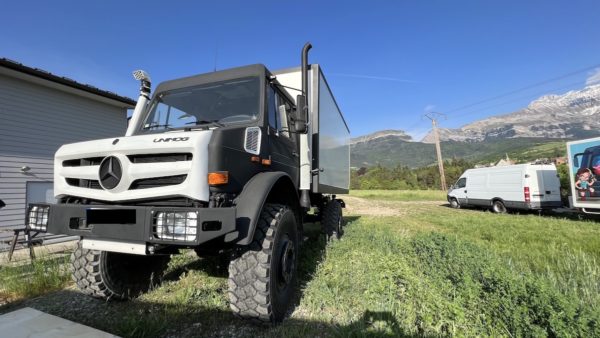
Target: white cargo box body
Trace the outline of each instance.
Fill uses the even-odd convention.
[[[509,209],[548,209],[561,207],[560,182],[556,168],[553,164],[546,165],[522,164],[517,165],[490,167],[474,169],[470,169],[464,172],[448,193],[448,200],[456,199],[460,205],[491,207],[494,201],[499,200]]]
[[[576,141],[567,142],[567,150],[570,174],[571,191],[572,201],[572,207],[578,208],[587,213],[596,213],[600,212],[600,138],[593,138]],[[579,174],[587,172],[587,182],[583,187],[581,183],[577,184]]]
[[[308,87],[309,121],[308,129],[311,136],[308,141],[311,152],[310,157],[312,161],[310,168],[301,167],[301,175],[311,175],[312,179],[311,189],[313,193],[344,194],[349,193],[350,175],[350,131],[325,78],[320,66],[316,63],[309,66]],[[274,72],[278,81],[294,99],[301,93],[301,68],[293,68]]]

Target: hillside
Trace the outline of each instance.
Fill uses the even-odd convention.
[[[404,132],[403,130],[381,130],[370,134],[357,137],[351,139],[351,144],[356,144],[375,141],[379,139],[396,139],[400,141],[404,141],[408,142],[412,141],[412,137]]]
[[[535,138],[510,138],[508,139],[487,140],[479,142],[464,142],[450,141],[442,142],[441,146],[444,159],[461,158],[480,163],[496,162],[508,154],[509,158],[525,161],[533,160],[544,157],[565,156],[565,141]],[[400,165],[414,168],[435,164],[436,158],[434,145],[420,142],[408,142],[392,136],[376,138],[368,142],[355,143],[351,145],[351,167],[366,167],[380,165],[387,167],[394,167]]]

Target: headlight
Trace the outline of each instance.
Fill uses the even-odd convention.
[[[44,232],[47,230],[48,218],[49,211],[50,207],[45,205],[31,205],[29,209],[27,223],[27,227],[32,230],[40,231]]]
[[[153,218],[153,228],[154,236],[159,239],[177,241],[195,241],[197,232],[197,224],[198,212],[181,212],[155,211]]]

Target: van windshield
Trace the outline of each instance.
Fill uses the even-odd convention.
[[[201,85],[162,92],[156,95],[151,103],[147,114],[141,127],[141,131],[156,131],[189,128],[197,126],[212,127],[219,127],[232,124],[242,124],[256,121],[259,117],[260,95],[260,82],[258,77],[243,78]]]

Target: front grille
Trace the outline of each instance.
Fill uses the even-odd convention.
[[[199,208],[208,206],[206,202],[183,197],[165,197],[144,199],[124,201],[118,201],[114,202],[110,201],[98,200],[73,196],[64,196],[58,200],[60,204],[77,204],[100,205],[112,205],[135,206],[147,206],[170,207],[192,207]]]
[[[104,157],[87,157],[89,158],[76,159],[66,160],[62,162],[63,167],[73,167],[86,166],[99,165]]]
[[[140,179],[136,180],[131,184],[129,188],[130,190],[151,188],[168,186],[180,184],[184,182],[188,175],[180,175],[160,177]]]
[[[169,162],[188,161],[192,160],[193,155],[190,153],[166,153],[164,154],[149,154],[129,155],[127,156],[132,163],[150,163]]]
[[[164,163],[184,161],[191,161],[193,157],[192,153],[163,153],[159,154],[141,154],[127,155],[128,159],[131,163],[152,165],[152,163]],[[138,179],[132,182],[129,187],[129,190],[134,190],[169,186],[181,184],[187,179],[186,173],[181,175],[168,176]],[[102,189],[98,179],[84,179],[69,177],[65,177],[67,184],[74,187],[93,189]],[[105,157],[89,157],[85,158],[66,160],[61,163],[65,167],[76,167],[98,165],[102,162]]]
[[[66,178],[66,180],[67,184],[71,186],[87,188],[94,189],[101,189],[101,187],[98,180],[76,179],[78,178]]]
[[[250,127],[246,129],[246,133],[244,143],[244,149],[248,152],[257,155],[260,153],[260,144],[261,132],[260,128],[256,127]]]
[[[133,163],[151,163],[170,162],[187,161],[191,161],[193,157],[193,153],[162,153],[160,154],[145,154],[127,155],[128,159]],[[87,157],[87,158],[64,160],[62,163],[63,167],[73,167],[86,166],[99,165],[104,158],[105,157]]]

